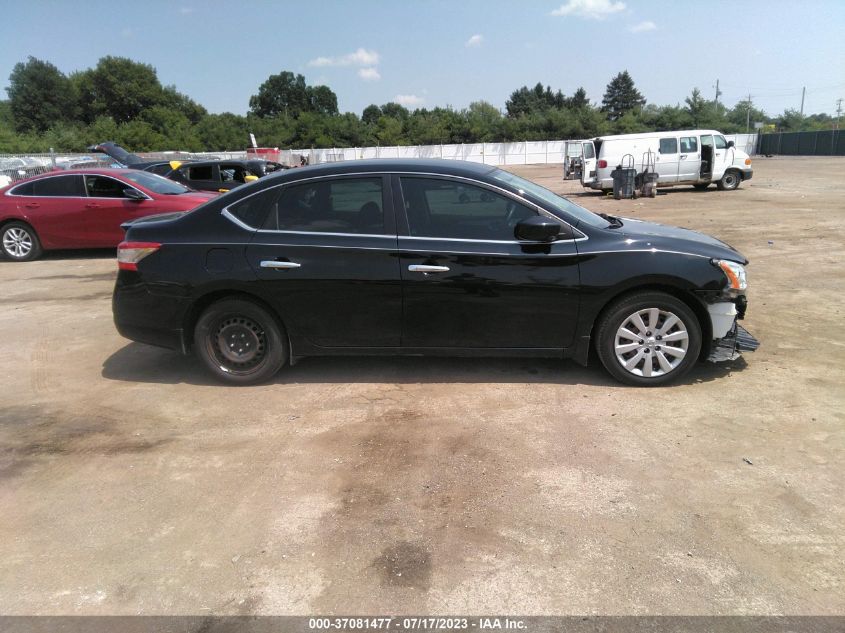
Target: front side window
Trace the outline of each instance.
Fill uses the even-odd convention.
[[[222,182],[237,182],[241,183],[245,182],[246,171],[242,166],[236,165],[224,165],[226,164],[220,166],[220,174]]]
[[[715,145],[716,149],[726,149],[727,145],[727,143],[724,137],[720,135],[716,135],[714,138],[715,140]]]
[[[91,197],[108,198],[125,198],[125,190],[132,188],[130,186],[117,180],[108,177],[91,175],[92,176],[85,176],[85,181],[87,194]]]
[[[696,137],[681,137],[680,142],[681,149],[681,153],[693,153],[698,151],[698,143]]]
[[[82,177],[78,175],[66,175],[39,179],[26,184],[31,185],[31,189],[23,189],[23,186],[16,188],[12,193],[19,195],[29,195],[43,197],[84,197],[85,193],[83,189]]]
[[[384,234],[385,228],[383,197],[383,185],[381,177],[343,178],[318,180],[306,183],[280,187],[269,190],[277,193],[274,199],[268,195],[263,203],[271,208],[263,227],[268,230],[366,234]]]
[[[514,241],[514,228],[519,221],[538,214],[534,210],[507,197],[483,188],[461,182],[443,179],[402,177],[401,184],[411,236],[442,238]]]
[[[676,138],[672,137],[673,138],[661,138],[659,141],[659,153],[664,154],[676,154],[678,147],[678,143]]]

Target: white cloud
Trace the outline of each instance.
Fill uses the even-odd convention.
[[[365,67],[358,70],[358,76],[362,79],[366,81],[377,81],[381,79],[381,76],[377,69],[373,67]]]
[[[570,15],[583,18],[600,20],[605,18],[610,15],[623,11],[626,6],[623,2],[610,0],[568,0],[568,3],[563,4],[557,9],[553,10],[550,15],[555,16],[568,16]]]
[[[412,107],[422,105],[425,101],[425,99],[416,95],[405,95],[399,94],[394,97],[393,101],[401,105],[408,107]]]
[[[482,44],[483,40],[483,35],[479,34],[473,34],[465,43],[465,47],[469,48],[470,47],[478,47]]]
[[[378,64],[380,60],[379,54],[376,51],[359,48],[355,51],[345,55],[333,57],[320,56],[308,62],[309,66],[323,67],[324,66],[374,66]]]
[[[655,30],[657,29],[657,25],[652,21],[646,20],[628,27],[629,32],[636,33],[645,32]]]

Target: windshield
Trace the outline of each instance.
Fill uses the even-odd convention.
[[[561,214],[564,220],[577,220],[576,224],[582,222],[598,228],[607,228],[610,223],[592,212],[579,206],[543,187],[523,178],[502,170],[496,170],[491,175],[496,179],[518,189],[522,193],[526,193],[544,202],[547,209],[551,212]]]
[[[149,190],[159,194],[168,195],[175,195],[187,193],[191,190],[180,184],[158,175],[147,172],[135,171],[128,171],[122,175],[127,179]]]

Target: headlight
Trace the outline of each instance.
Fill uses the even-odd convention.
[[[728,280],[728,287],[733,290],[741,291],[747,289],[747,282],[745,269],[743,265],[729,260],[717,260],[713,259],[712,263],[720,268],[724,273]]]

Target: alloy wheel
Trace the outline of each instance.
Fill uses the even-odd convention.
[[[614,353],[619,364],[629,373],[646,378],[663,376],[673,371],[684,361],[689,345],[689,334],[686,326],[679,316],[669,311],[656,308],[645,308],[637,311],[625,318],[614,335]]]

